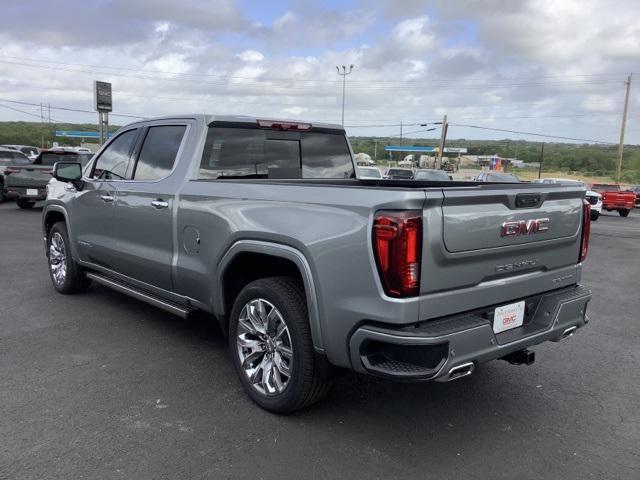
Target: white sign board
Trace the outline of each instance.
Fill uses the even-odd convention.
[[[467,152],[467,148],[447,147],[445,147],[444,150],[445,153],[462,153],[466,154]]]

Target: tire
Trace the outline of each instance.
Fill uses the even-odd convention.
[[[316,356],[312,342],[305,296],[300,283],[289,277],[271,277],[254,281],[245,286],[236,298],[231,315],[229,329],[229,345],[235,366],[245,391],[253,401],[266,410],[276,413],[289,413],[306,407],[316,402],[326,395],[331,385],[328,363],[322,357]],[[265,330],[264,318],[270,318],[268,331],[261,333],[260,329]],[[254,312],[253,321],[248,317],[249,308]]]
[[[622,209],[618,210],[618,212],[621,217],[627,217],[629,215],[630,211],[630,209]]]
[[[600,213],[592,210],[590,216],[591,221],[597,221],[599,217]]]
[[[47,238],[47,256],[50,276],[54,287],[59,293],[70,294],[84,291],[91,285],[91,280],[87,278],[82,269],[71,256],[70,249],[70,245],[65,222],[57,222],[50,228]]]
[[[2,203],[5,199],[5,189],[4,184],[1,180],[0,183],[0,203]]]
[[[23,198],[16,198],[16,203],[19,208],[24,209],[30,209],[34,206],[36,202]]]

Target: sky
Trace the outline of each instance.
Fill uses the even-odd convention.
[[[51,106],[50,116],[53,122],[94,122],[92,84],[95,79],[113,83],[114,110],[110,122],[122,125],[141,117],[180,113],[238,114],[334,123],[341,122],[342,80],[335,66],[354,66],[346,79],[345,126],[349,135],[399,135],[402,122],[404,137],[436,137],[440,131],[424,132],[446,114],[450,123],[448,138],[545,140],[528,132],[613,143],[618,141],[626,78],[640,67],[640,3],[636,0],[331,0],[325,1],[181,0],[0,0],[4,22],[0,34],[0,120],[40,120],[40,103]],[[626,143],[640,144],[639,71],[632,83]]]

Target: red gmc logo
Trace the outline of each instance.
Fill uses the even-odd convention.
[[[504,222],[501,227],[501,237],[511,237],[525,235],[531,235],[550,230],[549,229],[549,218],[541,218],[539,219],[524,220],[509,222]]]

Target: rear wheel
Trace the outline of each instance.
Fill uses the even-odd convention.
[[[23,198],[17,198],[16,201],[17,206],[22,209],[30,209],[34,206],[36,202]]]
[[[69,246],[70,244],[64,221],[53,224],[48,234],[47,241],[47,255],[51,279],[54,286],[59,293],[69,294],[84,291],[89,287],[91,282],[86,276],[81,268],[72,257]]]
[[[3,183],[1,181],[0,184],[0,203],[2,203],[5,199],[5,193],[4,188],[5,188]]]
[[[630,211],[630,209],[622,209],[618,210],[618,212],[621,217],[627,217],[629,215]]]
[[[592,210],[590,214],[590,217],[591,221],[597,221],[599,217],[600,213],[597,211]]]
[[[229,327],[229,345],[238,374],[246,392],[254,402],[267,410],[278,413],[287,413],[309,406],[323,397],[331,386],[327,365],[316,356],[312,343],[305,297],[300,284],[290,277],[272,277],[253,281],[242,289],[234,304]]]

